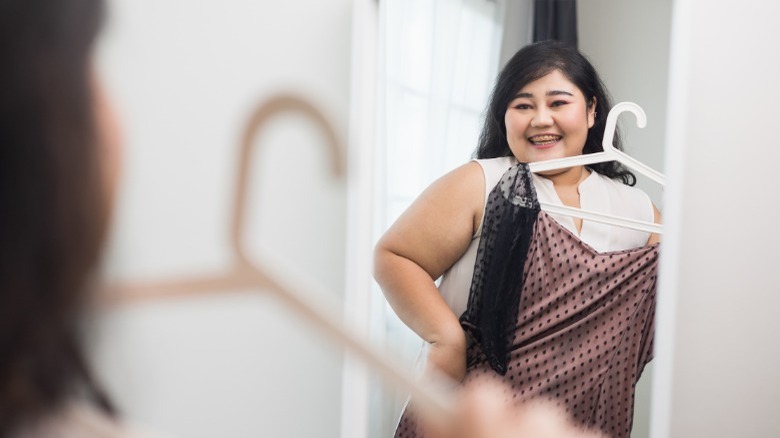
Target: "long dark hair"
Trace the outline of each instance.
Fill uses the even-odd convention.
[[[478,146],[474,154],[475,158],[492,158],[512,155],[506,137],[505,116],[508,106],[518,91],[529,83],[542,77],[555,70],[559,70],[565,77],[578,87],[585,97],[587,103],[596,99],[596,114],[594,126],[589,129],[583,150],[583,154],[603,151],[601,143],[605,131],[606,117],[612,105],[610,96],[592,64],[579,51],[567,44],[554,41],[545,41],[528,45],[519,50],[508,62],[499,74],[490,98]],[[619,179],[626,184],[635,185],[636,177],[617,161],[590,165],[593,170],[610,178]],[[622,151],[622,144],[619,134],[615,132],[614,146]]]
[[[0,436],[6,436],[14,430],[51,412],[71,398],[80,397],[90,400],[109,414],[113,409],[91,375],[78,338],[78,321],[92,274],[98,262],[108,223],[109,207],[93,105],[92,84],[92,47],[102,21],[104,7],[101,0],[2,0],[0,8]]]

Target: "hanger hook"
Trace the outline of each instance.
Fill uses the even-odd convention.
[[[628,111],[634,114],[636,118],[637,125],[640,129],[646,126],[647,120],[645,112],[638,104],[631,102],[620,102],[612,107],[608,114],[604,134],[602,145],[605,152],[612,152],[616,150],[613,145],[613,141],[617,125],[618,116],[623,112]]]
[[[246,213],[246,208],[251,159],[253,148],[253,141],[260,130],[271,117],[279,113],[289,111],[301,113],[317,124],[325,135],[331,163],[331,168],[333,176],[342,176],[345,172],[345,166],[342,148],[332,124],[319,109],[307,100],[297,96],[288,94],[281,94],[272,97],[257,107],[252,113],[244,131],[239,158],[239,166],[235,191],[231,236],[233,250],[240,263],[245,265],[249,263],[243,245],[244,224]]]

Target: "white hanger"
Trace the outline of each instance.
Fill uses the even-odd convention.
[[[665,176],[653,169],[614,147],[613,142],[618,116],[623,112],[628,111],[633,113],[636,117],[638,127],[642,128],[646,127],[646,115],[640,106],[631,102],[622,102],[615,105],[608,114],[602,143],[603,151],[595,153],[529,163],[529,170],[534,173],[571,167],[611,161],[617,161],[629,168],[645,176],[665,187]],[[662,225],[650,222],[634,220],[598,212],[540,202],[542,209],[551,213],[565,215],[637,230],[661,234],[663,229]]]

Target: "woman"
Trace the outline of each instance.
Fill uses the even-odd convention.
[[[121,437],[132,435],[114,419],[114,409],[91,372],[79,338],[79,323],[107,232],[117,174],[118,156],[117,129],[93,73],[92,54],[94,41],[101,25],[104,7],[101,0],[13,0],[0,4],[0,197],[0,343],[0,437]]]
[[[616,162],[531,174],[525,163],[600,151],[610,100],[594,68],[577,50],[552,41],[525,46],[510,60],[499,75],[491,97],[475,160],[458,168],[433,183],[391,227],[376,245],[374,274],[392,307],[406,324],[431,345],[426,366],[439,369],[458,381],[485,373],[498,373],[512,389],[506,397],[515,401],[548,396],[566,408],[577,422],[619,437],[630,434],[633,387],[652,351],[652,317],[658,236],[539,211],[538,201],[587,209],[640,220],[660,222],[660,215],[645,193],[633,187],[636,177]],[[420,435],[410,413],[405,412],[396,436]],[[629,356],[638,363],[631,370],[614,365],[605,350]],[[615,379],[628,384],[615,385],[613,393],[605,394]],[[618,377],[601,371],[619,367]],[[630,333],[633,346],[620,343]],[[631,309],[641,309],[624,322]],[[604,325],[617,318],[621,324]],[[605,337],[615,341],[601,345]],[[442,277],[439,288],[433,281]]]

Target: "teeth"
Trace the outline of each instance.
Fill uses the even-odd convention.
[[[552,135],[539,135],[541,136],[537,136],[530,138],[531,142],[536,143],[547,143],[556,141],[560,139],[560,136]]]

